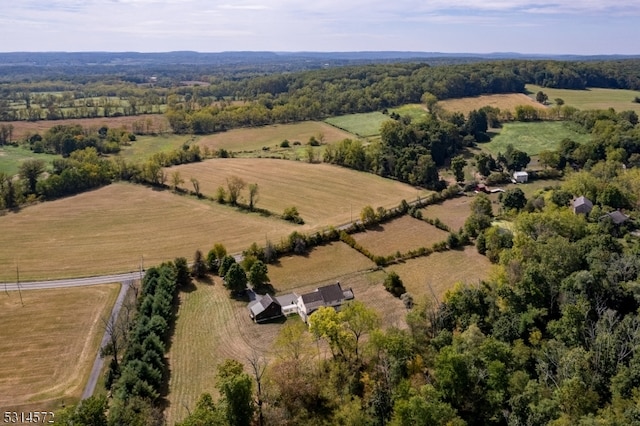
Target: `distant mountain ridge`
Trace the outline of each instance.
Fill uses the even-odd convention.
[[[418,60],[423,61],[439,59],[449,62],[512,59],[527,59],[574,60],[588,61],[595,60],[615,60],[640,58],[640,55],[592,55],[586,56],[569,54],[563,55],[527,54],[511,52],[479,53],[454,53],[407,51],[363,51],[341,52],[315,52],[311,51],[291,52],[242,51],[216,52],[175,51],[171,52],[10,52],[0,53],[0,66],[56,66],[133,65],[183,64],[206,65],[224,65],[261,62],[265,63],[289,61],[296,62],[311,60],[333,63],[396,61]]]

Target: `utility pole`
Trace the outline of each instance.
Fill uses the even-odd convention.
[[[17,277],[16,281],[19,292],[19,293],[21,304],[24,307],[23,299],[22,298],[20,285],[19,276],[19,269],[17,263],[16,265],[16,273]]]

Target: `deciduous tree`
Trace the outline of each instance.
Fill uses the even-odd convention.
[[[238,294],[242,292],[246,289],[247,283],[247,277],[245,272],[243,268],[237,263],[233,263],[229,268],[227,272],[224,277],[225,282],[225,286],[234,294]]]
[[[254,407],[252,391],[252,382],[250,376],[243,371],[243,367],[241,363],[235,360],[227,359],[218,368],[216,378],[217,380],[216,385],[222,397],[221,405],[226,413],[226,418],[230,425],[245,426],[249,426],[252,420],[255,407]]]
[[[236,176],[232,176],[227,179],[228,199],[229,203],[233,205],[237,205],[241,190],[246,186],[246,182],[242,179]]]
[[[18,173],[21,178],[26,181],[27,185],[27,191],[32,194],[36,192],[36,185],[39,177],[45,170],[45,164],[43,160],[37,159],[26,159],[19,167]]]

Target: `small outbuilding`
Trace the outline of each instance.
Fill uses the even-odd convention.
[[[587,198],[583,196],[580,196],[573,201],[573,210],[575,214],[589,214],[593,207],[593,203]]]
[[[267,294],[252,302],[248,306],[250,316],[254,322],[258,323],[281,317],[283,316],[282,307],[278,301]]]
[[[629,217],[619,211],[614,211],[609,213],[608,213],[600,217],[601,220],[609,218],[612,222],[613,224],[618,225],[619,225],[625,222],[629,219]]]
[[[513,173],[513,178],[516,183],[524,183],[528,181],[528,173],[525,171],[517,171]]]

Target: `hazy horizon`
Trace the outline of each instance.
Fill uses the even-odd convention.
[[[0,4],[0,52],[148,52],[193,51],[207,53],[231,51],[286,52],[345,52],[400,51],[485,54],[492,53],[517,53],[535,55],[635,55],[640,53],[634,42],[639,37],[640,0],[622,0],[610,5],[598,0],[586,0],[579,4],[546,0],[434,0],[425,4],[416,0],[382,1],[347,1],[325,0],[300,4],[292,0],[262,0],[227,2],[199,0],[25,0]]]

